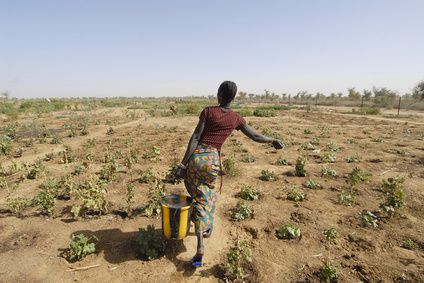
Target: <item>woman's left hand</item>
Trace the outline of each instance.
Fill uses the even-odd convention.
[[[281,141],[277,139],[276,139],[272,141],[272,144],[275,149],[281,149],[285,147],[285,146],[282,141]]]

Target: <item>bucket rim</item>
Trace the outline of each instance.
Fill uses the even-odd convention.
[[[162,196],[161,201],[161,206],[168,207],[170,206],[165,202],[165,199],[175,196],[173,197],[182,197],[186,199],[187,201],[187,205],[185,205],[178,209],[184,210],[189,209],[192,205],[193,201],[191,196],[183,194],[170,194]]]

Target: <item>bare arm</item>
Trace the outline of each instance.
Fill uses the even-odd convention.
[[[244,134],[251,139],[256,142],[263,143],[272,143],[275,149],[280,149],[284,147],[284,145],[280,140],[265,136],[258,133],[251,127],[247,125],[247,123],[243,125],[240,129],[243,133]]]
[[[186,166],[189,160],[195,149],[199,143],[203,132],[205,127],[205,121],[201,120],[200,119],[191,137],[186,150],[185,154],[181,163],[182,165]]]

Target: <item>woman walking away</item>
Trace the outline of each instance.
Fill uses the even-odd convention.
[[[202,266],[202,259],[204,252],[203,237],[207,238],[211,236],[214,222],[215,204],[217,199],[215,183],[220,171],[220,153],[221,147],[225,141],[234,129],[240,130],[248,137],[256,142],[265,143],[272,143],[275,149],[280,149],[284,146],[280,140],[264,136],[255,132],[238,113],[232,111],[231,104],[237,93],[237,87],[235,83],[231,81],[224,81],[219,87],[217,95],[219,106],[212,106],[204,108],[200,115],[200,119],[190,140],[184,157],[176,172],[176,176],[184,178],[186,189],[193,199],[193,209],[192,220],[195,225],[195,231],[198,242],[196,255],[192,258],[192,266],[197,267]]]

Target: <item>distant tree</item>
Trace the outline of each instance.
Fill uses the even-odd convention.
[[[253,99],[255,95],[256,94],[250,93],[248,95],[249,99]]]
[[[8,100],[9,98],[9,92],[5,91],[7,92],[3,92],[1,95],[4,99]]]
[[[361,95],[357,90],[356,92],[355,88],[348,88],[348,98],[352,100],[360,100],[361,96]]]
[[[283,93],[282,96],[283,100],[286,100],[287,98],[287,93]]]
[[[325,96],[323,93],[317,92],[315,96],[315,99],[318,100],[324,98]]]
[[[368,90],[364,89],[363,92],[364,99],[365,101],[369,101],[370,100],[372,96],[372,92]]]
[[[381,88],[373,87],[373,91],[375,98],[375,102],[385,107],[392,106],[393,106],[395,102],[397,97],[398,97],[397,93],[391,90],[384,87]]]
[[[243,101],[246,99],[247,93],[245,92],[240,91],[239,94],[239,98],[242,102]]]
[[[421,81],[414,87],[412,95],[413,98],[419,100],[417,99],[423,100],[424,98],[424,81]]]
[[[335,93],[331,93],[330,96],[330,97],[333,101],[336,97],[336,94]]]
[[[340,100],[341,97],[342,99],[343,93],[339,92],[338,94],[337,92],[337,96]]]

